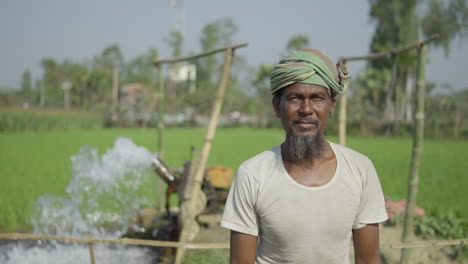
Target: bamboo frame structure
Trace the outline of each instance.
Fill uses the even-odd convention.
[[[417,49],[417,59],[416,102],[415,125],[413,133],[413,142],[412,155],[410,167],[410,172],[408,178],[408,184],[407,201],[405,215],[402,238],[401,239],[404,244],[410,241],[413,235],[414,209],[416,205],[416,199],[419,181],[419,172],[421,160],[421,156],[423,151],[424,125],[425,76],[425,55],[428,44],[440,36],[434,35],[423,41],[419,41],[413,44],[397,49],[385,52],[377,53],[364,56],[348,57],[339,58],[345,62],[355,60],[368,60],[384,58],[393,58],[400,53],[408,51],[413,49]],[[346,130],[346,110],[340,112],[340,117],[339,134],[340,144],[345,144]],[[410,251],[409,248],[402,248],[400,264],[408,263]],[[344,108],[346,107],[346,92],[341,100]]]
[[[163,66],[160,64],[156,64],[156,66],[159,76],[159,88],[158,97],[159,101],[158,106],[158,121],[157,125],[158,129],[158,146],[159,158],[162,160],[164,156],[164,144],[163,140],[164,120],[164,108],[165,98],[164,87],[163,70]]]
[[[410,172],[408,179],[408,188],[406,210],[403,227],[402,242],[408,242],[413,236],[413,221],[414,223],[416,201],[419,179],[419,171],[423,149],[424,129],[425,111],[424,107],[425,101],[425,55],[427,47],[427,44],[422,44],[418,49],[418,55],[416,83],[416,102],[415,125],[413,136],[413,145]],[[401,264],[408,263],[410,252],[408,249],[402,249],[400,261]]]
[[[134,239],[125,238],[115,239],[104,239],[88,237],[88,238],[67,237],[61,236],[49,236],[19,233],[0,233],[0,240],[31,240],[54,241],[59,241],[67,243],[74,243],[95,244],[97,243],[144,246],[177,248],[196,249],[226,249],[230,248],[230,243],[201,243],[183,242],[161,241],[156,240]],[[380,243],[380,248],[388,248],[392,249],[411,248],[440,247],[462,245],[468,243],[468,239],[457,239],[455,240],[429,240],[413,242],[402,242]]]
[[[218,48],[210,50],[194,55],[176,58],[170,59],[158,58],[154,61],[154,65],[156,65],[166,63],[174,63],[178,62],[191,60],[198,59],[198,58],[206,56],[225,51],[229,49],[235,50],[236,49],[244,47],[248,45],[248,43],[240,43],[242,44],[237,44]]]
[[[347,110],[347,98],[348,88],[349,82],[348,82],[344,84],[344,86],[343,91],[340,98],[339,117],[339,144],[340,144],[344,146],[346,145],[346,130]],[[347,60],[343,60],[343,63],[346,68],[348,65]]]
[[[90,260],[91,264],[95,264],[95,258],[94,251],[93,242],[89,242],[88,244],[90,255]],[[88,239],[92,239],[92,238],[91,234],[88,234]]]
[[[386,58],[390,58],[400,53],[408,51],[414,49],[416,49],[428,44],[438,38],[440,36],[436,34],[422,41],[418,41],[414,43],[408,45],[401,48],[395,49],[388,51],[359,56],[340,57],[339,60],[345,61],[366,60],[370,60]]]
[[[393,57],[401,53],[416,49],[431,42],[439,37],[438,35],[433,35],[425,40],[410,44],[401,48],[395,49],[388,51],[376,53],[360,56],[355,56],[341,57],[338,59],[344,62],[342,63],[346,63],[350,61],[365,60],[371,60],[387,58],[388,59]],[[339,127],[339,142],[342,146],[346,144],[346,127],[347,119],[346,115],[347,95],[348,86],[346,85],[342,95],[340,99],[340,105],[342,104],[345,106],[340,106]]]
[[[164,90],[162,82],[162,64],[167,63],[175,63],[183,61],[192,60],[202,57],[211,55],[220,52],[225,52],[225,60],[221,78],[218,85],[216,98],[214,102],[211,116],[204,142],[203,148],[200,155],[198,164],[192,164],[191,170],[194,174],[190,173],[189,177],[188,185],[185,189],[184,202],[188,203],[187,211],[182,210],[182,229],[180,235],[179,241],[184,242],[189,239],[189,230],[185,227],[188,223],[183,219],[195,219],[196,216],[194,212],[201,189],[201,185],[202,181],[215,133],[224,98],[225,91],[229,77],[230,71],[235,49],[247,46],[247,43],[240,43],[242,44],[233,45],[210,50],[202,53],[190,56],[171,59],[156,59],[153,64],[159,69],[161,81],[160,90],[160,99],[164,97]],[[162,138],[164,124],[163,123],[163,103],[161,99],[160,106],[158,127],[159,131],[159,141],[160,151],[163,151],[163,136]],[[176,264],[181,263],[186,249],[182,247],[177,250],[175,260]]]
[[[178,62],[192,60],[202,57],[210,55],[230,49],[235,49],[247,46],[249,43],[242,43],[240,44],[232,45],[214,49],[194,55],[170,59],[158,58],[154,60],[153,64],[157,69],[159,81],[159,89],[158,93],[159,95],[158,100],[158,121],[157,125],[158,129],[158,147],[159,157],[163,160],[164,150],[164,142],[163,131],[165,126],[164,121],[165,90],[163,76],[163,64],[177,63]]]
[[[222,74],[217,91],[217,94],[213,106],[211,118],[208,127],[203,148],[200,154],[200,159],[193,178],[191,184],[188,189],[190,196],[188,201],[189,205],[187,215],[188,218],[193,218],[197,217],[194,213],[198,197],[201,191],[201,183],[202,183],[205,170],[215,133],[224,98],[225,91],[229,77],[233,56],[233,48],[227,48],[225,56],[225,60]],[[178,264],[182,262],[184,253],[184,249],[178,249],[176,254],[175,263]],[[182,224],[182,229],[179,241],[183,242],[187,240],[189,235],[187,230]]]

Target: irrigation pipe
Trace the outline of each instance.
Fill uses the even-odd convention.
[[[154,240],[132,239],[127,238],[115,239],[82,238],[72,237],[50,236],[37,235],[20,233],[0,233],[0,240],[37,240],[60,241],[69,243],[73,242],[78,243],[104,243],[113,244],[136,245],[144,246],[165,247],[176,248],[199,249],[225,249],[229,248],[229,243],[200,243],[182,242],[160,241]],[[409,242],[401,243],[403,242],[391,243],[381,243],[379,248],[391,248],[395,249],[408,248],[441,247],[445,246],[462,245],[467,243],[468,239],[457,239],[455,240],[429,240],[413,242]]]

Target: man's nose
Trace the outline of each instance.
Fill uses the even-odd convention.
[[[307,98],[302,101],[300,109],[300,113],[308,115],[308,114],[312,114],[314,112],[313,109],[312,101]]]

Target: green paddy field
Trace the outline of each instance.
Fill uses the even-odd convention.
[[[144,146],[154,153],[157,149],[157,132],[151,129],[96,129],[59,132],[44,132],[4,133],[0,134],[0,230],[27,230],[30,226],[30,220],[34,204],[41,195],[66,196],[65,188],[69,183],[71,175],[71,156],[77,153],[81,146],[87,145],[96,147],[102,153],[112,146],[117,137],[129,137],[138,145]],[[468,141],[425,140],[417,204],[427,211],[454,212],[460,215],[463,219],[468,219],[468,202],[466,197],[468,182],[468,163],[467,159],[468,149]],[[409,138],[400,139],[390,138],[348,138],[348,146],[366,155],[373,161],[380,178],[385,195],[394,200],[404,199],[406,195],[412,142]],[[241,162],[255,154],[282,142],[283,135],[281,130],[267,130],[248,128],[225,128],[218,129],[209,161],[209,165],[221,165],[237,168]],[[205,132],[204,129],[175,128],[165,130],[165,162],[172,167],[181,166],[184,161],[190,159],[190,146],[201,148]],[[148,197],[155,197],[156,188],[147,188]],[[331,141],[337,141],[336,137],[329,137]]]

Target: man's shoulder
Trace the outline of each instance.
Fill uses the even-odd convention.
[[[335,152],[335,154],[339,155],[340,165],[340,171],[345,174],[352,177],[344,177],[348,179],[353,179],[361,186],[360,189],[362,189],[362,186],[368,181],[369,177],[373,177],[376,173],[374,166],[371,160],[367,156],[349,148],[335,143],[330,143]]]
[[[331,146],[335,153],[342,155],[343,158],[350,161],[360,163],[372,163],[369,158],[365,155],[357,151],[339,144],[331,142],[329,142]]]
[[[261,176],[263,174],[270,172],[276,168],[277,164],[281,159],[280,147],[279,145],[272,148],[262,152],[258,154],[243,162],[240,166],[239,170],[243,169],[256,176],[256,178]]]
[[[269,164],[271,167],[272,163],[270,162],[274,162],[278,159],[278,155],[280,155],[280,145],[274,147],[264,151],[250,158],[242,163],[241,165],[250,169],[258,168],[260,166]]]

